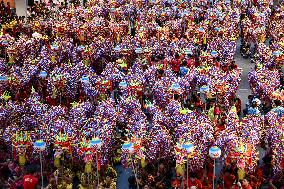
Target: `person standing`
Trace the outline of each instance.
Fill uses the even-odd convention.
[[[38,179],[35,175],[35,171],[32,167],[28,172],[28,174],[24,175],[23,179],[23,183],[24,189],[36,189],[38,184]]]
[[[284,114],[284,106],[283,108],[282,104],[280,100],[274,100],[275,107],[272,109],[272,112],[276,113],[279,117],[282,117]]]
[[[252,189],[251,185],[250,184],[247,179],[244,179],[242,182],[242,188],[245,189]]]
[[[257,102],[253,102],[251,107],[248,108],[248,110],[247,114],[250,115],[255,115],[260,114],[260,111],[256,103]]]

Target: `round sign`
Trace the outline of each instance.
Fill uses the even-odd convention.
[[[128,142],[126,144],[125,142],[122,146],[122,150],[125,151],[129,151],[127,152],[132,153],[134,151],[133,144],[134,143]]]
[[[34,144],[34,148],[38,150],[42,150],[41,151],[45,149],[46,147],[46,143],[45,142],[41,140],[37,140]]]
[[[94,138],[96,139],[92,139],[90,142],[90,145],[93,147],[101,147],[102,143],[102,141],[98,138]]]
[[[200,86],[200,90],[201,94],[202,92],[206,92],[209,91],[209,86],[205,86],[205,85],[201,87]]]
[[[113,49],[117,52],[120,52],[121,51],[121,47],[119,46],[117,46]]]
[[[174,83],[176,84],[173,84],[171,88],[176,91],[180,90],[180,85],[178,83]]]
[[[5,76],[0,76],[0,81],[7,81],[9,79]]]
[[[211,53],[212,58],[213,57],[216,57],[218,54],[219,53],[215,50],[214,49]]]
[[[194,149],[194,147],[192,143],[188,142],[184,143],[180,146],[188,152],[186,153],[192,153]]]
[[[85,46],[81,45],[77,47],[77,50],[80,51],[84,51],[85,50]]]
[[[90,83],[89,82],[89,77],[85,76],[84,75],[81,79],[82,82],[86,84]]]
[[[127,83],[128,82],[122,81],[119,83],[119,87],[124,88],[126,88],[128,86]]]
[[[215,159],[220,157],[221,155],[221,150],[218,146],[214,146],[210,148],[209,151],[209,155],[210,157]]]
[[[45,78],[47,76],[47,72],[45,71],[41,71],[39,75],[40,75],[41,78]]]
[[[58,45],[52,45],[51,48],[53,50],[58,50],[59,49]]]
[[[142,48],[136,48],[135,51],[135,53],[139,54],[142,53]]]

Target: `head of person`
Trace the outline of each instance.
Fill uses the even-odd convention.
[[[247,179],[245,179],[242,181],[242,185],[245,187],[249,186],[249,183]]]
[[[165,168],[164,164],[162,162],[159,166],[160,171],[161,170],[164,170]]]
[[[175,57],[176,59],[179,58],[179,54],[177,53],[175,53]]]
[[[164,72],[164,70],[160,69],[158,71],[157,69],[157,73],[159,76],[163,76]]]
[[[110,176],[106,176],[105,182],[106,181],[108,183],[112,182],[111,181],[111,177]]]
[[[275,101],[274,99],[274,104],[277,106],[281,106],[281,101],[277,99]]]
[[[35,175],[36,173],[36,168],[32,166],[31,166],[27,169],[27,173],[30,174]]]
[[[193,174],[190,174],[190,179],[191,181],[195,181],[197,178],[195,173],[191,173]]]
[[[252,106],[253,108],[257,107],[257,102],[255,101],[252,102]]]
[[[179,100],[179,95],[178,94],[174,94],[174,98],[175,100]]]
[[[146,185],[142,188],[145,189],[149,189],[151,188],[147,185]]]
[[[248,95],[248,99],[250,102],[253,98],[253,95]]]

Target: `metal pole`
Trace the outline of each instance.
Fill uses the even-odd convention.
[[[60,106],[61,104],[62,99],[61,94],[61,90],[60,92]]]
[[[136,170],[133,163],[132,156],[130,157],[131,159],[132,169],[134,173],[135,178],[137,187],[137,189],[139,189],[139,186],[136,173]]]
[[[90,187],[90,176],[89,178],[90,174],[88,173],[87,172],[87,177],[88,187]]]
[[[186,183],[187,189],[189,188],[188,183],[188,176],[189,178],[188,169],[188,157],[187,159],[187,178]]]
[[[213,173],[213,179],[212,177],[213,183],[213,184],[212,188],[215,189],[215,158],[214,160]]]
[[[14,161],[14,146],[13,141],[11,147],[12,147],[12,151],[11,155],[12,157],[11,158],[13,163]]]
[[[40,150],[40,160],[41,172],[41,176],[42,184],[41,182],[42,185],[42,189],[43,187],[43,171],[42,158],[42,154]]]
[[[96,167],[97,181],[98,181],[97,185],[99,186],[99,179],[98,166],[98,162],[97,149],[96,150]]]
[[[61,171],[61,181],[63,184],[64,180],[64,163],[62,160]],[[64,157],[64,152],[62,154]]]
[[[27,22],[27,0],[25,0],[25,16]]]
[[[221,180],[223,181],[222,184],[222,188],[225,189],[224,182],[224,174],[222,174],[223,179]],[[225,159],[222,158],[222,170],[224,167],[225,161],[224,163]]]
[[[7,60],[7,47],[6,46],[4,47],[5,53],[5,63]],[[9,61],[8,62],[9,64]]]

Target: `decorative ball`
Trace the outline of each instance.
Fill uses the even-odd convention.
[[[186,153],[192,153],[194,149],[194,147],[192,143],[188,142],[184,143],[180,146],[188,152]]]
[[[45,71],[41,71],[39,75],[40,75],[41,78],[45,78],[47,76],[47,72]]]
[[[124,88],[126,88],[128,86],[127,83],[128,82],[122,81],[119,83],[119,87]]]
[[[217,31],[220,31],[222,29],[218,27],[213,28]]]
[[[218,146],[214,146],[210,148],[209,151],[209,156],[214,159],[216,159],[220,157],[221,155],[221,150]]]
[[[203,93],[209,91],[209,86],[205,86],[205,85],[201,87],[200,88],[200,92]]]
[[[142,48],[136,48],[135,51],[135,53],[139,54],[142,53]]]
[[[115,7],[111,7],[111,12],[115,12],[116,10],[116,8]]]
[[[92,139],[90,143],[91,146],[94,147],[101,147],[102,146],[102,142],[101,139],[97,138],[93,139]]]
[[[133,144],[134,143],[128,142],[124,143],[122,146],[122,150],[125,151],[129,151],[129,153],[132,153],[134,151]]]
[[[113,49],[117,52],[120,52],[121,51],[121,47],[119,46],[117,46]]]
[[[197,30],[201,33],[205,33],[205,32],[204,28],[200,28]]]
[[[42,150],[41,151],[45,149],[46,147],[46,143],[45,142],[41,140],[37,140],[34,144],[34,148],[38,150]]]
[[[186,48],[185,47],[184,52],[186,55],[191,54],[192,54],[192,50],[188,48]]]
[[[6,46],[10,43],[6,40],[5,40],[1,42],[2,44],[2,45]]]
[[[273,54],[274,56],[278,56],[282,53],[279,51],[274,51]]]
[[[81,51],[85,50],[85,46],[81,45],[77,47],[78,52],[79,51]]]
[[[176,91],[180,90],[180,85],[177,83],[176,83],[172,85],[171,88]]]
[[[89,77],[85,76],[84,75],[81,79],[82,82],[86,84],[90,83],[89,82]]]
[[[218,54],[219,53],[215,50],[214,49],[211,53],[212,58],[213,57],[216,57]]]
[[[7,81],[9,79],[5,76],[0,76],[0,81]]]
[[[59,49],[58,45],[52,45],[51,48],[53,50],[58,50]]]

